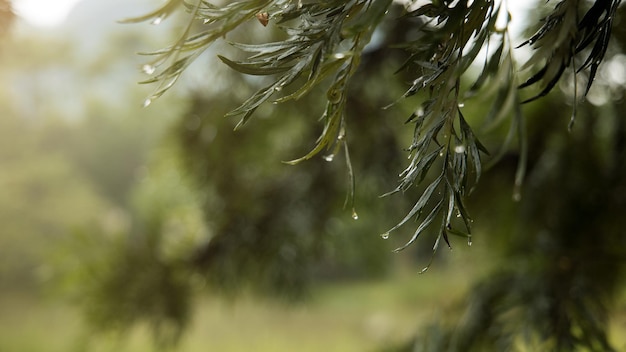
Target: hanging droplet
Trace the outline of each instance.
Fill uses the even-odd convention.
[[[337,104],[341,101],[342,97],[342,95],[340,91],[336,89],[332,89],[327,92],[327,98],[329,102],[333,104]]]
[[[442,150],[439,154],[439,157],[443,157],[444,156],[444,152]]]
[[[328,154],[330,155],[326,155],[322,157],[325,161],[330,162],[332,162],[334,158],[334,154]]]
[[[359,217],[356,211],[353,208],[352,213],[352,217],[354,220],[358,220],[359,218]]]
[[[142,105],[145,108],[149,106],[152,102],[153,101],[149,98],[145,99]]]
[[[521,197],[521,193],[517,190],[513,193],[513,196],[512,197],[515,202],[517,202],[521,201],[522,195]]]
[[[460,144],[462,145],[457,145],[454,149],[455,153],[461,154],[465,152],[466,149],[464,145]]]
[[[425,267],[417,274],[422,274],[426,272],[429,268],[428,266],[426,267]]]
[[[468,243],[467,241],[468,246],[470,246],[471,248],[472,244],[472,238],[470,237],[468,237]]]
[[[336,53],[332,56],[336,59],[344,59],[346,56],[346,54],[344,53]]]
[[[156,67],[152,65],[148,64],[146,64],[142,66],[142,71],[146,74],[150,75],[154,73],[156,69]]]
[[[464,107],[464,103],[459,103],[458,106],[460,108]]]
[[[342,126],[337,137],[338,140],[344,140],[346,135],[346,132],[344,127]]]
[[[388,231],[387,233],[385,233],[381,234],[381,238],[385,240],[387,240],[388,239],[390,234],[389,233]]]
[[[165,17],[165,14],[161,14],[161,15],[155,18],[154,19],[151,23],[153,25],[158,25],[162,22]]]
[[[457,211],[456,216],[458,218],[462,217],[461,216],[461,215],[460,211]]]

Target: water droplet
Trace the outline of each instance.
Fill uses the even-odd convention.
[[[520,192],[519,191],[515,191],[512,198],[514,198],[512,199],[516,202],[522,201],[521,200],[522,197]]]
[[[149,106],[152,102],[153,101],[149,98],[145,99],[142,105],[144,108]]]
[[[461,217],[461,213],[458,211],[457,210],[456,217],[459,218]]]
[[[148,64],[146,64],[142,66],[142,71],[146,74],[150,75],[154,73],[156,69],[156,67],[152,65]]]
[[[421,274],[422,274],[426,272],[429,268],[428,266],[426,267],[425,267],[418,273]]]
[[[457,145],[454,149],[455,153],[461,154],[465,152],[466,149],[464,145]]]
[[[336,59],[344,59],[346,57],[345,53],[337,53],[332,56]]]
[[[464,107],[464,103],[459,103],[458,106],[460,108]]]
[[[332,162],[334,158],[334,154],[328,154],[330,155],[326,155],[322,157],[325,161],[330,162]]]
[[[337,104],[341,101],[342,97],[342,95],[340,91],[334,89],[327,92],[327,98],[329,102],[333,104]]]
[[[356,211],[353,208],[352,213],[352,217],[354,220],[358,220],[359,218],[359,217]]]
[[[472,244],[472,240],[471,237],[468,237],[468,243],[467,241],[468,246],[470,246],[471,248]]]
[[[277,86],[273,89],[278,92],[282,90],[282,86]]]
[[[211,22],[211,19],[209,18],[207,18],[203,20],[203,24],[209,24],[207,23]]]
[[[162,22],[165,17],[165,14],[161,14],[161,15],[155,18],[154,19],[151,23],[153,25],[158,25]]]
[[[388,239],[390,234],[389,233],[389,232],[385,233],[384,233],[380,235],[382,239],[386,240]]]
[[[439,154],[440,157],[443,157],[444,153],[442,150]]]
[[[344,127],[342,126],[339,132],[337,139],[340,140],[340,141],[345,139],[346,132]]]

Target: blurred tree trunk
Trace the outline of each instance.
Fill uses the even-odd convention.
[[[9,29],[15,17],[12,9],[12,5],[10,0],[0,0],[0,36],[4,35]]]

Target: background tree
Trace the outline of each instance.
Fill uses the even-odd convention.
[[[323,99],[322,132],[312,150],[289,163],[300,163],[321,153],[328,161],[343,153],[349,180],[347,206],[351,215],[362,219],[354,193],[354,175],[366,173],[397,174],[401,141],[409,134],[409,163],[392,193],[404,193],[414,204],[390,231],[380,230],[384,239],[411,219],[418,219],[412,235],[397,247],[402,250],[423,234],[433,233],[434,249],[456,235],[471,244],[472,222],[467,196],[474,190],[478,213],[486,212],[498,188],[483,193],[479,182],[487,157],[493,173],[513,174],[513,199],[520,201],[520,221],[516,229],[499,229],[508,262],[475,288],[462,320],[451,327],[430,330],[409,346],[428,350],[511,349],[522,345],[550,350],[610,350],[606,334],[607,310],[626,258],[622,221],[612,212],[623,207],[623,123],[617,114],[624,94],[621,85],[602,84],[597,94],[608,97],[601,118],[592,117],[594,108],[580,102],[588,94],[603,60],[619,60],[620,46],[609,44],[620,1],[562,1],[548,4],[543,24],[526,43],[533,51],[521,74],[517,67],[505,4],[492,1],[435,1],[419,6],[410,1],[402,4],[387,0],[361,1],[242,1],[219,5],[171,0],[158,10],[129,22],[149,20],[157,25],[184,3],[192,18],[178,41],[168,48],[155,52],[155,59],[143,67],[157,87],[144,105],[148,106],[169,89],[187,67],[212,43],[227,35],[235,48],[250,55],[238,60],[220,56],[221,61],[240,72],[262,78],[243,82],[259,89],[227,116],[240,116],[239,130],[256,113],[266,117],[272,112],[264,103],[270,101],[285,104],[281,113],[287,115],[299,99]],[[180,125],[178,138],[196,189],[200,190],[204,219],[216,232],[189,257],[152,255],[161,250],[158,242],[165,228],[159,217],[144,216],[134,243],[121,247],[121,251],[144,249],[148,256],[122,255],[128,265],[120,273],[131,276],[135,267],[145,268],[164,289],[151,293],[152,286],[136,280],[137,294],[119,298],[120,286],[129,281],[116,271],[102,277],[94,292],[108,292],[97,300],[109,303],[94,316],[103,322],[127,323],[140,316],[181,326],[187,315],[188,272],[201,271],[217,287],[226,288],[246,283],[253,287],[299,291],[315,269],[311,260],[328,254],[324,236],[311,238],[289,224],[288,218],[325,219],[335,201],[309,192],[318,188],[342,189],[324,174],[324,168],[304,164],[295,182],[284,181],[270,170],[244,171],[238,163],[214,165],[213,153],[226,153],[234,143],[213,127],[210,99],[192,95],[193,106]],[[565,119],[533,112],[528,122],[520,104],[547,95],[562,81],[562,95],[545,103],[549,108],[572,102],[571,134],[564,134]],[[273,127],[280,132],[265,143],[281,153],[284,134],[308,135],[310,128],[281,120]],[[260,185],[262,190],[250,200],[223,202],[233,185]],[[381,118],[389,113],[407,116],[408,133]],[[215,211],[234,213],[254,222],[231,220],[215,224]],[[122,317],[112,315],[117,305],[130,303],[139,308]],[[272,199],[275,209],[260,207],[253,199]],[[489,109],[471,106],[486,96],[493,103]],[[325,233],[328,228],[317,222],[309,227],[312,233]],[[243,44],[237,39],[248,36],[266,44]],[[272,156],[267,150],[256,150],[250,159]],[[313,210],[302,207],[297,194],[305,195]],[[580,128],[572,124],[577,114],[586,115]],[[244,90],[239,83],[231,83],[230,91]],[[522,181],[526,173],[530,177],[525,189]],[[398,82],[388,83],[395,70]],[[254,195],[256,186],[243,191]],[[486,132],[477,137],[480,124]],[[410,81],[403,94],[399,87]]]

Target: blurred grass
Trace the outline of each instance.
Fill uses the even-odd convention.
[[[420,326],[445,314],[452,304],[460,301],[476,271],[483,271],[476,268],[461,270],[455,265],[437,268],[425,275],[415,275],[416,271],[405,272],[388,279],[375,281],[339,282],[318,286],[306,302],[297,304],[263,301],[245,295],[235,300],[226,300],[204,295],[198,298],[192,324],[175,351],[299,351],[374,351],[390,343],[398,343],[408,340]],[[146,326],[137,327],[120,339],[115,336],[87,335],[80,314],[75,307],[49,299],[40,299],[34,294],[3,293],[0,297],[0,351],[38,352],[99,351],[139,352],[156,350]],[[610,329],[611,338],[616,347],[626,349],[626,289],[620,295]],[[453,256],[456,260],[463,260],[462,256]]]
[[[413,272],[382,281],[337,283],[318,286],[307,302],[292,304],[259,300],[247,295],[232,301],[204,296],[198,299],[194,321],[176,349],[178,351],[244,351],[368,351],[390,342],[400,342],[410,337],[421,322],[435,316],[442,307],[440,301],[452,301],[463,291],[467,281],[449,277],[442,281],[439,274],[417,276]],[[138,352],[155,350],[146,327],[137,327],[120,342],[112,336],[86,336],[80,312],[73,306],[49,299],[40,299],[32,294],[4,293],[0,301],[0,351],[44,351],[48,352],[85,351],[128,351]],[[443,298],[440,292],[446,292]]]

